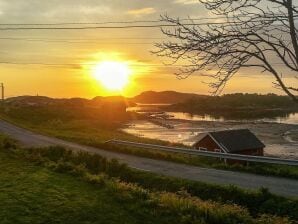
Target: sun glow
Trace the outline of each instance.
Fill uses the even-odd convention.
[[[119,91],[124,89],[129,83],[130,79],[130,76],[132,72],[128,64],[124,62],[110,61],[103,61],[99,63],[94,67],[93,76],[106,88],[110,90],[115,90]]]

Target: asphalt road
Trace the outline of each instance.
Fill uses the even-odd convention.
[[[0,132],[10,136],[17,140],[25,146],[47,146],[58,145],[66,147],[75,151],[87,151],[87,152],[99,154],[108,158],[115,158],[133,168],[169,176],[183,178],[198,181],[227,185],[233,184],[234,185],[242,188],[253,189],[257,189],[261,187],[267,187],[271,192],[288,197],[298,197],[298,181],[289,179],[273,177],[269,177],[258,175],[237,172],[203,168],[163,161],[140,157],[119,153],[107,151],[93,147],[86,146],[34,133],[1,120],[0,121]]]

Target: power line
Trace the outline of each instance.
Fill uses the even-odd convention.
[[[119,37],[113,38],[115,37],[111,37],[101,38],[103,37],[97,38],[43,38],[25,37],[18,37],[20,38],[12,37],[0,37],[0,40],[34,40],[39,41],[37,40],[62,41],[88,41],[107,40],[156,40],[167,39],[164,37]]]
[[[0,26],[50,26],[71,25],[94,25],[115,24],[125,24],[146,23],[156,23],[165,22],[162,20],[133,20],[129,21],[114,21],[94,22],[69,22],[49,23],[0,23]],[[222,16],[214,17],[198,17],[190,18],[192,17],[186,18],[177,18],[177,21],[194,21],[211,20],[215,20],[222,19],[231,20],[237,18],[252,18],[251,16],[247,15],[237,15],[233,17],[226,17]],[[263,19],[267,20],[272,19],[271,17],[263,17]],[[282,19],[287,21],[287,18]],[[295,16],[296,19],[298,16]],[[279,15],[276,15],[276,16],[280,16]],[[284,15],[280,15],[281,16],[283,16]]]
[[[160,24],[156,25],[136,25],[116,26],[91,26],[71,27],[10,27],[0,28],[1,31],[10,30],[83,30],[102,29],[124,29],[143,28],[156,28],[171,27],[175,27],[180,26],[177,24]],[[180,25],[188,26],[207,25],[221,25],[225,23],[219,22],[213,22],[211,23],[190,23],[182,24]]]
[[[114,40],[167,40],[167,38],[149,38],[151,37],[145,38],[137,38],[139,37],[133,38],[108,38],[88,39],[71,39],[73,38],[66,39],[46,38],[23,38],[5,37],[0,37],[0,41],[1,40],[22,41],[35,42],[57,43],[72,43],[76,44],[85,43],[93,43],[112,44],[137,44],[135,45],[144,44],[153,44],[157,42],[122,42],[124,41],[118,42],[99,42],[97,41]],[[289,40],[283,40],[286,41],[291,41]],[[274,41],[278,43],[280,42],[276,41]]]
[[[108,44],[106,45],[112,44],[116,44],[114,45],[120,44],[137,45],[151,45],[155,43],[155,42],[118,42],[100,42],[95,40],[91,41],[86,41],[88,40],[83,41],[79,41],[57,40],[53,39],[53,40],[33,39],[25,39],[27,38],[21,39],[17,39],[11,38],[13,39],[7,38],[0,38],[0,40],[7,40],[20,41],[33,42],[37,42],[54,43],[61,43],[78,44]]]
[[[33,65],[52,66],[69,66],[73,67],[82,66],[94,66],[98,64],[99,63],[84,63],[80,64],[74,63],[52,63],[34,62],[18,62],[4,61],[0,61],[0,64],[19,65]],[[190,66],[194,66],[196,65],[188,64],[173,64],[169,65],[165,64],[131,64],[131,66],[142,67],[183,67]],[[282,66],[285,64],[281,63],[270,63],[273,65]]]
[[[160,20],[138,20],[134,21],[116,21],[98,22],[70,22],[52,23],[0,23],[0,26],[51,26],[70,25],[94,25],[121,24],[126,24],[145,23],[158,23],[163,22]],[[197,19],[199,18],[195,19],[179,19],[179,21],[190,21],[207,20],[211,20],[216,18],[205,18]]]
[[[67,40],[43,39],[17,38],[0,38],[0,40],[8,40],[17,41],[36,42],[55,43],[61,43],[80,44],[101,44],[113,44],[117,45],[118,44],[137,45],[151,45],[155,43],[153,42],[98,42],[99,40],[96,42],[96,40],[91,41],[83,40],[77,41]],[[108,40],[107,38],[106,40]]]
[[[79,30],[100,29],[122,29],[143,28],[160,28],[167,27],[188,26],[199,26],[220,25],[235,25],[239,24],[239,25],[243,24],[243,21],[239,22],[240,21],[233,22],[232,20],[231,22],[227,21],[228,22],[214,22],[194,23],[182,23],[176,24],[170,22],[167,24],[161,24],[141,25],[134,25],[114,26],[80,26],[74,27],[68,26],[70,27],[65,27],[55,26],[57,27],[47,26],[45,25],[47,24],[35,24],[35,26],[29,27],[25,26],[21,27],[8,27],[0,28],[0,30]],[[36,25],[42,26],[46,26],[45,27],[36,27]],[[162,22],[164,21],[160,21],[158,22]],[[31,24],[27,24],[25,25],[29,25]],[[252,21],[255,22],[257,21]],[[50,24],[53,25],[55,24]]]
[[[33,27],[35,26],[29,27],[25,26],[21,27],[8,27],[0,28],[0,31],[15,30],[81,30],[102,29],[123,29],[144,28],[160,28],[169,27],[190,26],[199,26],[220,25],[240,25],[244,23],[242,22],[236,22],[230,21],[232,22],[214,22],[194,23],[186,23],[174,24],[169,22],[169,24],[163,24],[143,25],[134,25],[114,26],[87,26],[67,27],[62,27],[58,26],[52,27],[53,26],[39,27]],[[38,24],[41,26],[45,26],[45,24]],[[281,26],[282,24],[278,25]]]

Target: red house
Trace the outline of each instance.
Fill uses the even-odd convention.
[[[201,135],[198,140],[193,146],[194,148],[202,150],[218,152],[226,153],[239,154],[259,156],[264,156],[264,150],[265,146],[250,130],[246,129],[241,129],[239,130],[229,130],[213,132],[206,133]]]

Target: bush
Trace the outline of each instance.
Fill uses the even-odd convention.
[[[164,191],[181,194],[195,196],[203,200],[211,200],[230,205],[236,204],[247,208],[251,215],[256,217],[260,214],[265,213],[282,216],[287,216],[298,221],[298,201],[293,199],[289,199],[271,194],[267,189],[263,188],[258,191],[248,191],[240,189],[234,186],[230,186],[226,187],[222,186],[168,177],[161,176],[128,168],[126,165],[120,163],[116,160],[108,160],[102,156],[89,154],[84,152],[76,153],[60,148],[51,147],[47,149],[27,149],[24,156],[36,162],[47,164],[51,162],[57,163],[54,169],[60,172],[67,172],[76,175],[84,175],[87,173],[91,175],[95,175],[95,179],[91,178],[90,182],[96,181],[96,175],[102,175],[103,172],[110,177],[115,178],[128,183],[136,184],[144,188],[159,192]]]
[[[6,136],[0,135],[0,148],[3,149],[16,149],[17,147],[17,142],[14,140]]]

